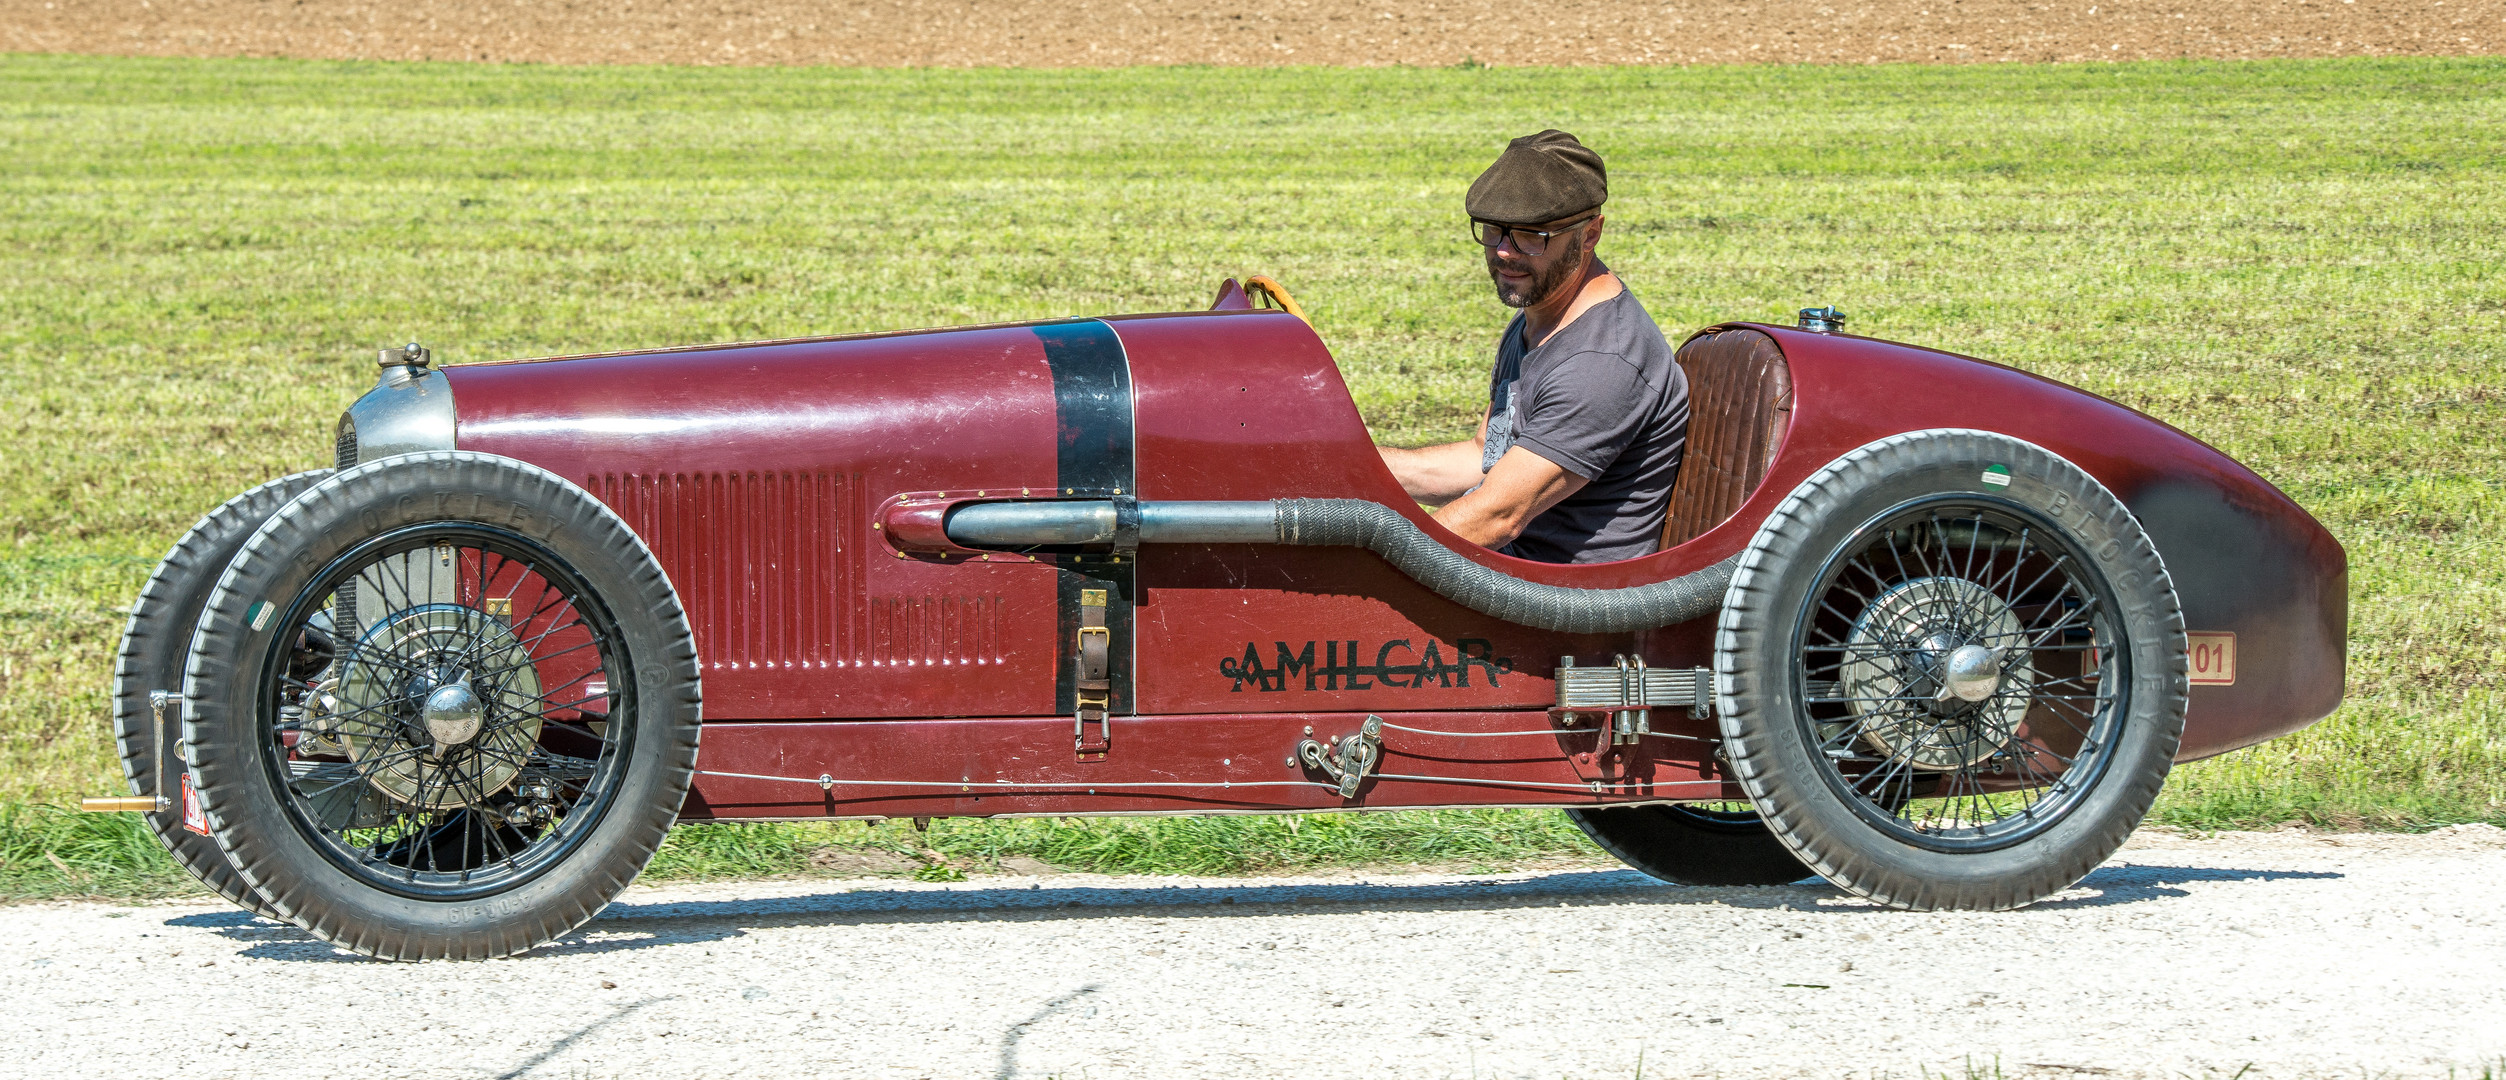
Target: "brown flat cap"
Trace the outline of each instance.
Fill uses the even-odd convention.
[[[1559,220],[1600,207],[1607,199],[1606,171],[1601,157],[1567,132],[1551,129],[1512,140],[1502,154],[1471,186],[1464,201],[1467,214],[1474,219],[1517,225],[1535,225]]]

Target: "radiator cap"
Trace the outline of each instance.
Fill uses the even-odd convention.
[[[381,373],[380,386],[400,386],[427,375],[432,359],[431,350],[414,341],[402,347],[381,349],[379,355]]]

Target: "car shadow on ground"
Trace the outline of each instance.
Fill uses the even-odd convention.
[[[529,954],[535,956],[582,955],[719,940],[766,928],[906,923],[1073,920],[1152,912],[1160,918],[1276,918],[1312,913],[1482,911],[1555,906],[1716,905],[1848,917],[1895,915],[1816,879],[1768,887],[1695,887],[1664,884],[1630,870],[1592,870],[1514,877],[1438,881],[1134,886],[1051,882],[1051,878],[972,883],[942,888],[831,884],[824,892],[774,897],[613,903],[585,927]],[[2336,872],[2116,864],[2091,872],[2070,894],[2033,905],[2027,911],[2057,912],[2186,897],[2185,884],[2338,879]],[[302,962],[366,962],[289,927],[239,911],[185,915],[167,920],[168,927],[203,928],[245,945],[242,957]]]
[[[2343,879],[2344,874],[2326,871],[2266,870],[2126,864],[2110,864],[2093,871],[2073,888],[2092,890],[2084,895],[2068,895],[2030,905],[2026,910],[2074,910],[2189,896],[2187,891],[2176,886],[2190,883]]]

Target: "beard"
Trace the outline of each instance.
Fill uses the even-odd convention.
[[[1566,286],[1582,269],[1584,252],[1580,228],[1560,238],[1563,245],[1546,267],[1536,270],[1529,281],[1520,287],[1511,286],[1497,273],[1500,266],[1496,248],[1486,249],[1486,261],[1500,302],[1510,308],[1526,308],[1547,300],[1558,290]]]

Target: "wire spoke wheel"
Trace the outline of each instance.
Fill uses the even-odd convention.
[[[524,952],[587,922],[646,866],[690,792],[702,700],[693,639],[674,589],[640,538],[591,494],[542,468],[487,454],[433,451],[366,462],[315,484],[270,516],[233,559],[200,615],[184,685],[197,714],[186,726],[201,807],[235,871],[277,913],[342,948],[391,959],[482,958]]]
[[[1733,770],[1774,837],[1839,888],[1900,908],[2006,910],[2067,888],[2119,848],[2154,800],[2180,741],[2189,691],[2181,610],[2162,561],[2128,508],[2086,472],[2043,448],[1998,434],[1946,428],[1891,437],[1849,452],[1801,483],[1762,525],[1735,574],[1718,627],[1719,720]]]
[[[616,621],[564,558],[525,537],[477,525],[410,527],[368,540],[333,560],[294,603],[273,643],[260,718],[265,760],[279,768],[291,818],[328,858],[379,887],[419,896],[447,897],[501,890],[553,863],[584,837],[611,802],[633,725],[610,725],[611,711],[634,712],[633,680],[612,678],[624,652]]]
[[[1800,717],[1829,782],[1875,825],[1905,842],[1941,850],[1984,850],[2022,841],[2062,819],[2101,773],[2129,703],[2128,652],[2120,650],[2115,597],[2088,569],[2086,554],[2045,517],[2007,500],[1948,495],[1917,500],[1879,519],[1827,561],[1796,622]]]

